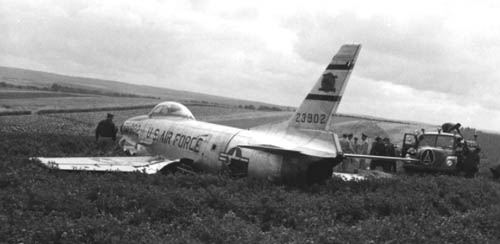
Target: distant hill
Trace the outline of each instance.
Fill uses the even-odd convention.
[[[144,96],[158,97],[163,100],[190,101],[190,100],[199,101],[204,101],[212,103],[218,103],[234,105],[245,105],[252,104],[255,106],[275,106],[275,105],[253,101],[242,100],[211,95],[193,92],[142,85],[131,84],[115,81],[80,77],[56,74],[52,73],[16,68],[0,66],[0,82],[4,82],[10,84],[25,86],[33,86],[43,88],[51,87],[55,84],[66,87],[72,87],[77,89],[92,90],[100,90],[104,92],[110,92],[126,94],[134,94]],[[141,80],[136,83],[141,83]]]

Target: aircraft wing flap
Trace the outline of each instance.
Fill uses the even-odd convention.
[[[146,157],[65,157],[49,158],[41,157],[31,158],[37,160],[45,166],[50,168],[64,170],[87,171],[106,171],[129,172],[141,172],[149,174],[153,174],[156,173],[164,167],[178,160],[172,160],[148,156]]]

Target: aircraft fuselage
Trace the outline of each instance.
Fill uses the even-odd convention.
[[[302,134],[272,132],[268,131],[264,132],[247,130],[178,117],[162,117],[156,118],[145,115],[126,120],[121,129],[123,136],[119,144],[126,150],[134,154],[143,154],[164,156],[173,159],[177,159],[195,169],[214,173],[224,172],[234,176],[247,176],[259,178],[266,178],[276,182],[291,181],[298,183],[305,181],[321,181],[330,177],[332,168],[337,162],[334,157],[327,158],[300,154],[291,150],[269,151],[262,149],[246,148],[239,145],[270,145],[281,148],[291,148],[306,147],[313,142],[312,147],[318,147],[313,139],[304,140]],[[334,143],[334,136],[327,138]],[[335,147],[330,149],[335,152]],[[313,137],[322,137],[317,135]]]

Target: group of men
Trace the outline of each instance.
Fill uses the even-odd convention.
[[[394,144],[391,143],[389,138],[382,139],[381,137],[377,136],[374,141],[370,148],[368,141],[368,136],[362,132],[361,141],[351,133],[349,134],[343,134],[340,140],[340,144],[343,152],[346,153],[362,154],[366,155],[387,156],[396,157],[396,152]],[[353,165],[355,169],[367,170],[368,169],[373,170],[378,167],[382,167],[385,172],[396,172],[396,162],[392,160],[373,160],[368,164],[368,159],[345,159],[341,165],[341,172],[348,172],[349,165]]]
[[[376,136],[370,151],[370,155],[396,157],[396,149],[395,145],[391,143],[390,139],[387,137],[383,138]],[[379,160],[373,159],[370,164],[370,168],[371,170],[375,169],[380,166],[384,172],[397,172],[397,165],[395,160]]]
[[[369,137],[363,133],[361,136],[361,141],[359,141],[358,137],[354,137],[352,133],[348,134],[343,134],[340,140],[340,145],[344,153],[367,154],[368,154],[369,146],[367,139]],[[346,173],[350,164],[358,163],[358,169],[367,169],[366,160],[364,159],[345,159],[341,165],[341,170]]]

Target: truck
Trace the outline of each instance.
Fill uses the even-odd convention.
[[[401,156],[407,159],[418,159],[416,160],[403,160],[403,167],[406,173],[412,173],[418,172],[425,173],[440,173],[456,175],[474,175],[477,170],[477,165],[479,165],[479,146],[477,142],[477,136],[474,136],[474,140],[465,140],[461,134],[442,132],[439,129],[437,132],[405,133],[404,136]],[[474,166],[476,169],[474,172]]]

